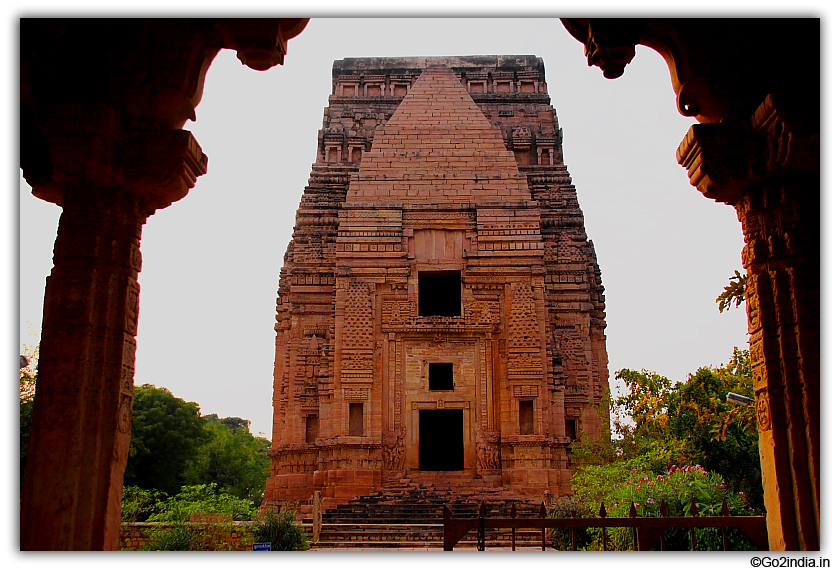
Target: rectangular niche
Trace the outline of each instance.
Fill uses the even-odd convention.
[[[364,403],[349,403],[349,435],[354,436],[364,436]]]
[[[519,400],[519,419],[520,435],[534,435],[534,400]]]
[[[418,271],[418,313],[420,317],[433,316],[461,316],[461,271]]]
[[[314,443],[318,437],[318,433],[319,423],[317,414],[308,414],[305,419],[305,439],[306,443]]]
[[[568,437],[573,441],[578,441],[577,426],[577,421],[573,419],[565,419],[565,425],[566,437]]]
[[[454,376],[453,363],[429,363],[428,375],[429,381],[429,391],[454,391]]]

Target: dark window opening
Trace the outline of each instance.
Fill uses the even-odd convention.
[[[519,417],[520,435],[534,435],[534,403],[531,399],[527,401],[519,401]]]
[[[419,470],[424,471],[459,471],[464,469],[464,431],[463,409],[455,410],[419,410]]]
[[[364,435],[364,415],[363,413],[364,403],[349,403],[349,434],[353,436],[360,436]]]
[[[578,439],[577,432],[577,421],[572,419],[571,420],[567,419],[565,422],[565,426],[566,436],[569,437],[572,441],[576,441]]]
[[[305,419],[305,439],[306,443],[314,443],[318,436],[318,431],[319,425],[318,416],[315,414],[308,414]]]
[[[429,363],[429,390],[454,390],[454,376],[452,363]]]
[[[461,316],[461,271],[444,271],[424,272],[420,271],[418,275],[419,302],[418,307],[419,316]]]

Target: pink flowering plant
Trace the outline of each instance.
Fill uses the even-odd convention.
[[[692,499],[696,505],[699,516],[721,516],[724,499],[731,515],[752,515],[759,514],[750,508],[743,493],[731,491],[721,476],[698,465],[672,466],[664,473],[654,473],[644,468],[647,462],[643,456],[626,461],[617,461],[606,465],[582,467],[574,474],[572,484],[576,492],[572,501],[565,499],[564,504],[575,506],[574,515],[578,517],[597,517],[602,502],[608,517],[629,517],[631,505],[635,505],[636,517],[661,517],[660,509],[663,502],[667,510],[667,515],[676,517],[691,516]],[[697,547],[702,550],[719,550],[723,547],[720,528],[696,529]],[[633,545],[631,531],[626,528],[609,528],[607,550],[631,550]],[[665,536],[665,548],[673,550],[690,550],[689,530],[676,528],[669,530]],[[578,536],[578,547],[602,551],[600,529],[589,529]],[[730,548],[742,550],[755,549],[753,543],[734,528],[729,531]],[[551,515],[559,517],[569,516],[570,507],[562,508],[559,501]],[[571,547],[562,531],[554,536],[558,547]]]

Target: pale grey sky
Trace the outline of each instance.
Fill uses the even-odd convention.
[[[743,237],[733,208],[704,199],[689,183],[685,170],[676,163],[675,150],[693,121],[678,114],[665,60],[642,46],[622,78],[610,82],[595,68],[587,67],[582,45],[572,38],[557,19],[504,19],[313,19],[301,35],[290,41],[286,65],[261,73],[243,67],[230,50],[221,52],[210,69],[195,123],[187,124],[209,158],[209,169],[186,198],[149,218],[143,233],[139,332],[135,382],[167,387],[177,396],[200,404],[202,412],[250,419],[253,432],[270,435],[276,284],[301,194],[315,158],[317,135],[330,92],[332,61],[346,57],[495,54],[535,54],[545,61],[549,92],[564,134],[564,155],[584,212],[587,233],[594,242],[606,290],[608,350],[611,374],[619,368],[646,368],[680,381],[700,366],[726,363],[734,346],[747,347],[744,307],[720,315],[714,300],[739,264]],[[23,180],[20,186],[20,312],[22,341],[29,321],[36,332],[40,325],[44,280],[51,268],[51,252],[60,208],[33,198]]]

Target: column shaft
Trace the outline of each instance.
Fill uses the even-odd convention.
[[[819,550],[819,305],[819,224],[818,181],[804,176],[751,187],[736,206],[745,236],[743,262],[748,274],[747,297],[764,491],[771,550]]]
[[[140,198],[132,192],[115,189],[70,187],[66,192],[54,250],[54,267],[47,281],[38,379],[21,514],[21,550],[116,550],[118,546],[123,476],[129,451],[139,293],[137,278],[142,263],[139,248],[142,226],[149,215]]]

